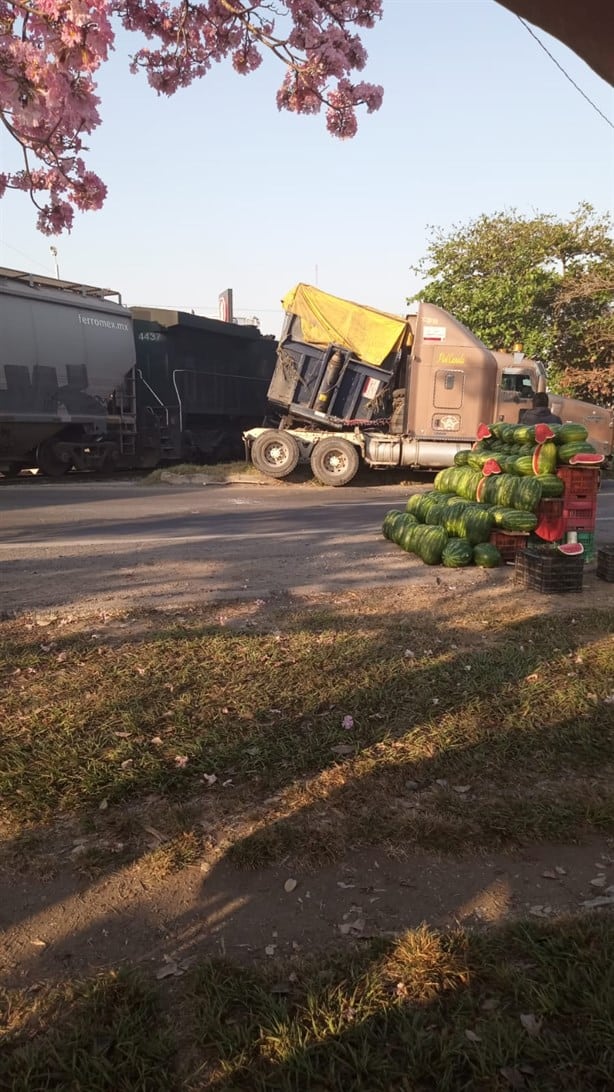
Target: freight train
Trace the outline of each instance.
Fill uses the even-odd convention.
[[[9,476],[31,466],[50,476],[61,476],[70,469],[89,470],[148,468],[181,461],[208,462],[243,456],[243,431],[262,423],[267,414],[267,390],[275,365],[277,343],[253,326],[243,326],[179,311],[123,306],[119,292],[0,268],[0,472]]]

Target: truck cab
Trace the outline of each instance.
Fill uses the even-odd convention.
[[[258,469],[277,479],[289,475],[299,461],[310,461],[315,477],[325,485],[346,485],[363,463],[372,468],[407,467],[433,470],[452,465],[456,452],[473,444],[480,424],[498,420],[516,424],[522,412],[532,407],[534,393],[547,389],[545,368],[520,353],[493,352],[455,317],[432,303],[421,302],[415,315],[397,316],[328,295],[316,287],[300,284],[282,301],[287,316],[278,349],[277,362],[268,393],[269,402],[279,421],[278,428],[251,429],[244,434],[247,454]],[[564,420],[585,424],[597,451],[611,457],[614,434],[611,412],[572,399],[552,398],[552,408]]]

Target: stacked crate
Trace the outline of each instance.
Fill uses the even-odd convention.
[[[614,582],[614,545],[609,545],[600,548],[597,552],[597,568],[596,573],[599,578],[609,582]]]
[[[497,548],[504,563],[514,563],[517,551],[524,549],[528,542],[530,537],[528,533],[516,532],[509,532],[497,530],[490,533],[489,542]]]
[[[557,469],[557,475],[564,481],[563,511],[565,538],[570,531],[577,532],[578,542],[584,546],[584,558],[588,563],[595,558],[595,534],[598,490],[600,481],[600,469],[562,466]]]

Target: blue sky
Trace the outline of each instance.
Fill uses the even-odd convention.
[[[358,137],[342,143],[326,133],[324,118],[279,114],[274,97],[283,73],[271,57],[254,76],[238,77],[228,65],[218,66],[204,80],[168,99],[158,98],[142,78],[129,76],[127,57],[137,40],[125,34],[99,79],[104,124],[91,139],[89,163],[106,181],[110,191],[103,211],[77,216],[72,234],[49,240],[36,232],[34,211],[24,195],[10,195],[0,202],[0,264],[54,276],[54,260],[49,247],[56,245],[62,278],[117,288],[126,304],[175,307],[215,316],[219,291],[233,287],[236,314],[259,316],[263,332],[279,334],[282,318],[279,299],[299,280],[386,310],[404,311],[405,298],[420,286],[409,268],[424,255],[430,224],[444,227],[507,208],[566,216],[584,199],[604,213],[614,205],[614,133],[565,79],[512,14],[490,0],[385,0],[383,22],[364,37],[370,60],[362,77],[386,87],[382,110],[360,118]],[[559,61],[608,117],[614,114],[613,90],[562,44],[537,31]],[[0,136],[0,163],[10,165],[14,153],[7,135]]]

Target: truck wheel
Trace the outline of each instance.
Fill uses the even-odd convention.
[[[63,461],[60,457],[55,449],[53,442],[44,442],[38,446],[36,453],[36,464],[43,475],[54,478],[58,478],[64,476],[72,466],[70,460]]]
[[[314,446],[311,456],[311,467],[316,479],[325,485],[336,486],[343,486],[349,483],[357,473],[360,463],[359,452],[348,440],[331,438],[318,441]]]
[[[266,475],[276,478],[283,478],[289,475],[297,466],[300,455],[299,447],[295,438],[290,434],[281,430],[269,430],[259,435],[254,441],[251,448],[251,459],[254,466]]]

